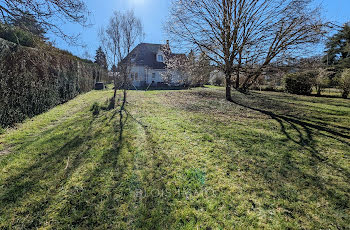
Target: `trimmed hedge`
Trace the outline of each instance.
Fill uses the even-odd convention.
[[[97,77],[107,73],[104,70],[95,64],[85,63],[73,56],[63,54],[56,49],[48,46],[40,49],[25,47],[0,39],[0,126],[4,127],[9,126],[22,121],[28,117],[32,117],[46,111],[55,106],[65,102],[84,92],[92,90]]]
[[[315,79],[317,75],[317,73],[311,71],[309,72],[303,72],[290,74],[286,75],[284,80],[285,82],[285,88],[286,92],[293,94],[306,95],[310,95],[312,92],[312,88],[315,83]]]
[[[0,23],[0,38],[2,38],[6,40],[14,43],[19,44],[23,46],[31,47],[35,47],[37,42],[38,42],[38,38],[29,32],[19,29],[21,28],[11,26],[7,26],[3,24]]]

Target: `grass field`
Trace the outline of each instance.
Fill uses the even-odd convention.
[[[121,112],[119,107],[111,111],[101,110],[97,116],[89,110],[94,102],[104,105],[114,92],[110,91],[90,92],[19,125],[14,129],[8,129],[0,138],[0,229],[226,229],[251,229],[255,228],[278,229],[350,229],[350,100],[298,96],[267,92],[252,92],[248,95],[233,92],[234,103],[225,102],[223,88],[212,87],[185,91],[128,91],[128,102]]]

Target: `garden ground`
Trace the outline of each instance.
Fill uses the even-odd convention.
[[[342,99],[309,97],[267,92],[252,92],[248,95],[233,92],[234,103],[225,101],[223,88],[212,88],[172,91],[128,91],[128,101],[124,107],[119,100],[117,109],[110,111],[96,109],[95,115],[89,110],[96,101],[103,107],[114,93],[110,90],[90,92],[6,131],[0,138],[0,229],[26,229],[30,228],[49,229],[238,229],[258,228],[279,229],[347,229],[350,225],[350,101]]]

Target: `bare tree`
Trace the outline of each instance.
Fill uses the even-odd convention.
[[[86,26],[87,24],[88,13],[85,2],[81,0],[12,0],[0,0],[0,21],[5,24],[16,19],[26,14],[34,17],[38,24],[46,31],[50,31],[62,37],[67,41],[74,42],[78,36],[69,35],[63,32],[61,28],[60,29],[60,24],[66,23],[67,21],[80,24]]]
[[[208,59],[206,54],[202,52],[198,57],[192,50],[187,56],[184,54],[176,54],[164,52],[166,57],[165,56],[166,71],[161,74],[164,81],[168,83],[183,85],[192,86],[202,86],[207,83],[209,83],[210,73],[212,69],[210,65],[210,60]]]
[[[195,85],[203,86],[205,84],[209,84],[210,74],[213,69],[211,65],[210,60],[207,55],[203,52],[201,52],[199,56],[196,68],[197,69],[194,81]]]
[[[174,85],[190,85],[192,76],[195,71],[195,66],[196,62],[195,59],[195,55],[191,50],[191,53],[187,56],[184,54],[177,54],[171,53],[170,47],[166,46],[167,47],[162,49],[165,55],[165,63],[166,67],[164,72],[161,73],[162,78],[166,83]]]
[[[121,29],[120,12],[114,12],[114,15],[110,19],[108,26],[105,29],[104,27],[100,28],[99,35],[102,48],[106,54],[107,61],[109,66],[112,66],[111,70],[113,74],[114,88],[114,93],[113,97],[109,106],[112,110],[115,106],[115,102],[117,90],[117,65],[121,59]]]
[[[170,18],[165,28],[173,39],[185,46],[191,46],[207,54],[211,61],[217,65],[225,74],[226,86],[226,99],[231,101],[231,90],[233,75],[235,78],[235,87],[245,92],[257,80],[264,70],[273,59],[285,53],[297,53],[308,45],[317,43],[324,32],[325,25],[320,18],[320,9],[313,7],[312,0],[174,0]],[[242,72],[245,77],[243,81],[239,78]]]
[[[144,37],[142,22],[135,15],[133,11],[129,11],[125,13],[115,11],[113,16],[110,18],[110,22],[106,28],[101,28],[99,32],[100,40],[110,66],[114,66],[118,68],[112,68],[113,73],[114,83],[114,95],[111,101],[111,108],[114,108],[115,104],[117,89],[121,87],[124,89],[124,103],[126,99],[126,92],[128,80],[128,76],[130,71],[131,65],[131,61],[128,56],[138,40],[140,40]]]
[[[321,93],[326,87],[330,85],[330,76],[334,74],[334,72],[325,68],[320,67],[317,72],[317,74],[315,80],[315,85],[317,93],[317,95],[321,95]]]

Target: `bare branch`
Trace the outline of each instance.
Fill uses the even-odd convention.
[[[49,31],[59,36],[68,42],[73,43],[77,42],[77,35],[68,35],[61,29],[61,25],[68,22],[77,23],[83,26],[88,26],[88,17],[89,13],[83,0],[78,0],[11,0],[0,0],[0,22],[4,23],[6,24],[10,19],[10,21],[26,13],[28,13],[33,16],[37,21],[45,30],[45,31]]]
[[[257,79],[269,63],[275,58],[288,51],[297,54],[300,50],[318,43],[326,31],[327,24],[320,19],[320,8],[313,7],[312,0],[173,0],[173,6],[170,14],[170,18],[165,28],[174,41],[180,43],[184,47],[188,47],[205,52],[210,59],[226,74],[226,98],[231,101],[231,92],[232,76],[235,75],[236,88],[247,90]],[[245,81],[240,81],[240,72],[245,72]]]

